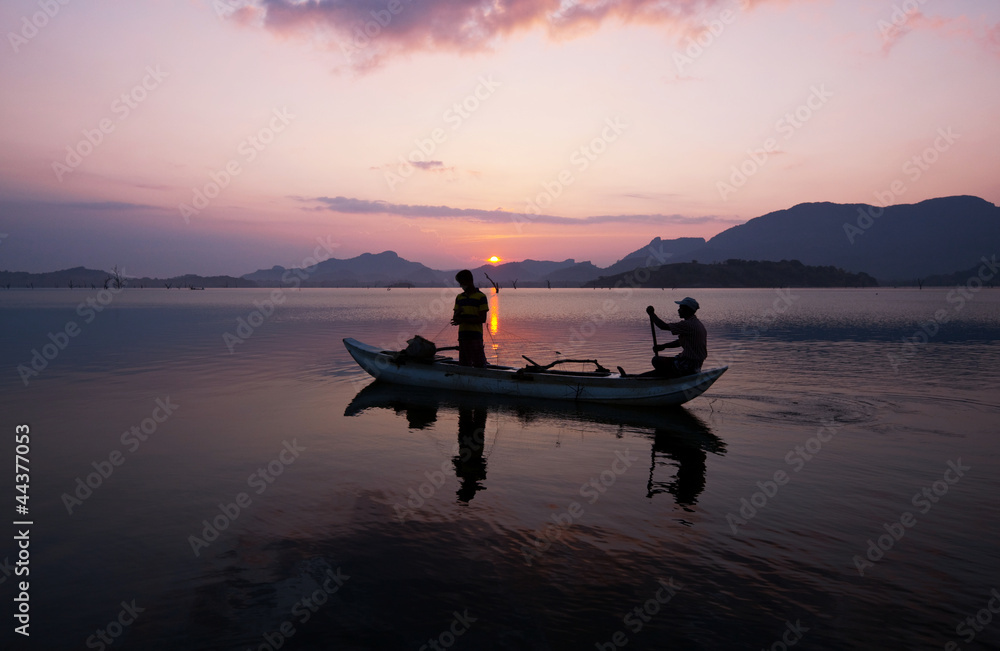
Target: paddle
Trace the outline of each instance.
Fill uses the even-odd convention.
[[[652,312],[649,315],[653,342],[654,356],[659,357],[659,352],[657,349],[657,343],[655,323],[654,322]]]

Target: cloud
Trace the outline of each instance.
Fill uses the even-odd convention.
[[[316,39],[317,32],[327,32],[332,38],[331,46],[342,51],[356,70],[376,66],[387,56],[416,51],[480,52],[490,50],[501,40],[523,32],[541,30],[554,39],[571,38],[594,31],[609,21],[625,24],[648,24],[665,26],[683,31],[698,25],[696,21],[710,11],[736,7],[751,7],[745,0],[305,0],[259,0],[255,10],[257,21],[270,31]],[[250,22],[245,9],[233,18],[244,23]]]
[[[907,13],[898,8],[887,20],[879,20],[878,26],[883,39],[882,52],[885,56],[909,34],[920,31],[934,33],[944,38],[977,43],[995,56],[1000,56],[1000,24],[983,26],[963,15],[955,17],[928,16],[917,9]]]
[[[73,210],[123,211],[140,210],[161,210],[161,208],[153,205],[111,201],[103,202],[39,202],[39,205],[45,205]]]
[[[709,223],[742,224],[747,220],[714,216],[691,217],[682,215],[642,214],[620,215],[601,215],[578,218],[542,214],[516,213],[500,209],[490,210],[459,208],[444,206],[410,205],[368,200],[340,196],[314,198],[294,197],[301,202],[320,203],[312,210],[326,210],[346,214],[381,214],[420,219],[463,219],[477,222],[498,224],[509,223],[520,225],[531,223],[576,226],[618,223],[669,224],[700,224]]]
[[[463,174],[478,178],[481,173],[476,171],[460,169],[455,165],[447,166],[441,160],[423,161],[412,161],[407,161],[416,171],[429,174],[433,174],[448,182],[454,182],[459,180]],[[373,166],[369,167],[369,170],[382,171],[391,189],[398,183],[402,183],[402,179],[395,175],[399,167],[398,163],[393,163]]]

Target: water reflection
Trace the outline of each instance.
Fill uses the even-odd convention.
[[[649,474],[646,497],[651,499],[662,492],[672,495],[677,505],[690,512],[705,488],[707,454],[725,455],[726,444],[700,419],[682,407],[667,409],[652,409],[594,404],[507,398],[500,396],[456,393],[443,395],[439,391],[374,382],[361,389],[345,410],[345,416],[357,416],[370,409],[390,409],[407,420],[409,429],[423,429],[437,421],[439,409],[458,414],[458,451],[452,460],[460,486],[456,494],[459,502],[469,503],[478,491],[486,489],[487,459],[485,452],[485,434],[489,414],[493,413],[497,428],[501,427],[498,414],[512,415],[522,423],[543,424],[547,421],[563,423],[568,420],[609,425],[609,430],[619,437],[626,431],[644,436],[651,441]]]
[[[495,288],[489,298],[489,333],[492,335],[496,335],[499,330],[499,294]]]
[[[458,501],[466,503],[472,500],[478,490],[484,489],[483,483],[486,478],[486,460],[484,456],[485,442],[485,431],[488,413],[485,406],[459,406],[458,411],[458,453],[453,459],[456,475],[462,483],[457,493]]]
[[[676,503],[687,511],[696,503],[705,486],[707,451],[721,456],[726,452],[725,443],[711,432],[707,425],[695,416],[681,408],[673,411],[670,420],[655,427],[653,431],[653,443],[651,447],[650,472],[647,488],[647,498],[665,492],[673,495]],[[671,481],[656,480],[657,466],[676,466],[676,474]]]

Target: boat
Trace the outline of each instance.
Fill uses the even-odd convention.
[[[562,360],[541,366],[525,356],[529,364],[521,368],[491,365],[480,368],[459,365],[453,358],[435,354],[429,359],[413,359],[401,351],[389,351],[346,337],[343,342],[351,356],[364,370],[378,381],[393,384],[506,396],[607,404],[613,405],[668,406],[683,404],[701,395],[727,370],[728,366],[708,369],[692,375],[679,378],[627,375],[619,368],[617,373],[608,370],[594,360]],[[593,362],[597,368],[592,371],[554,370],[554,365],[571,361]]]

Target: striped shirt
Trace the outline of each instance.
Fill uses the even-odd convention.
[[[677,357],[690,360],[700,366],[707,357],[707,332],[701,321],[695,315],[679,322],[666,324],[666,329],[678,337],[682,351]]]
[[[454,308],[455,316],[474,316],[478,318],[489,311],[489,306],[487,297],[478,288],[471,291],[464,291],[457,296]],[[460,323],[458,330],[460,334],[464,332],[474,332],[482,335],[482,322],[474,323]]]

